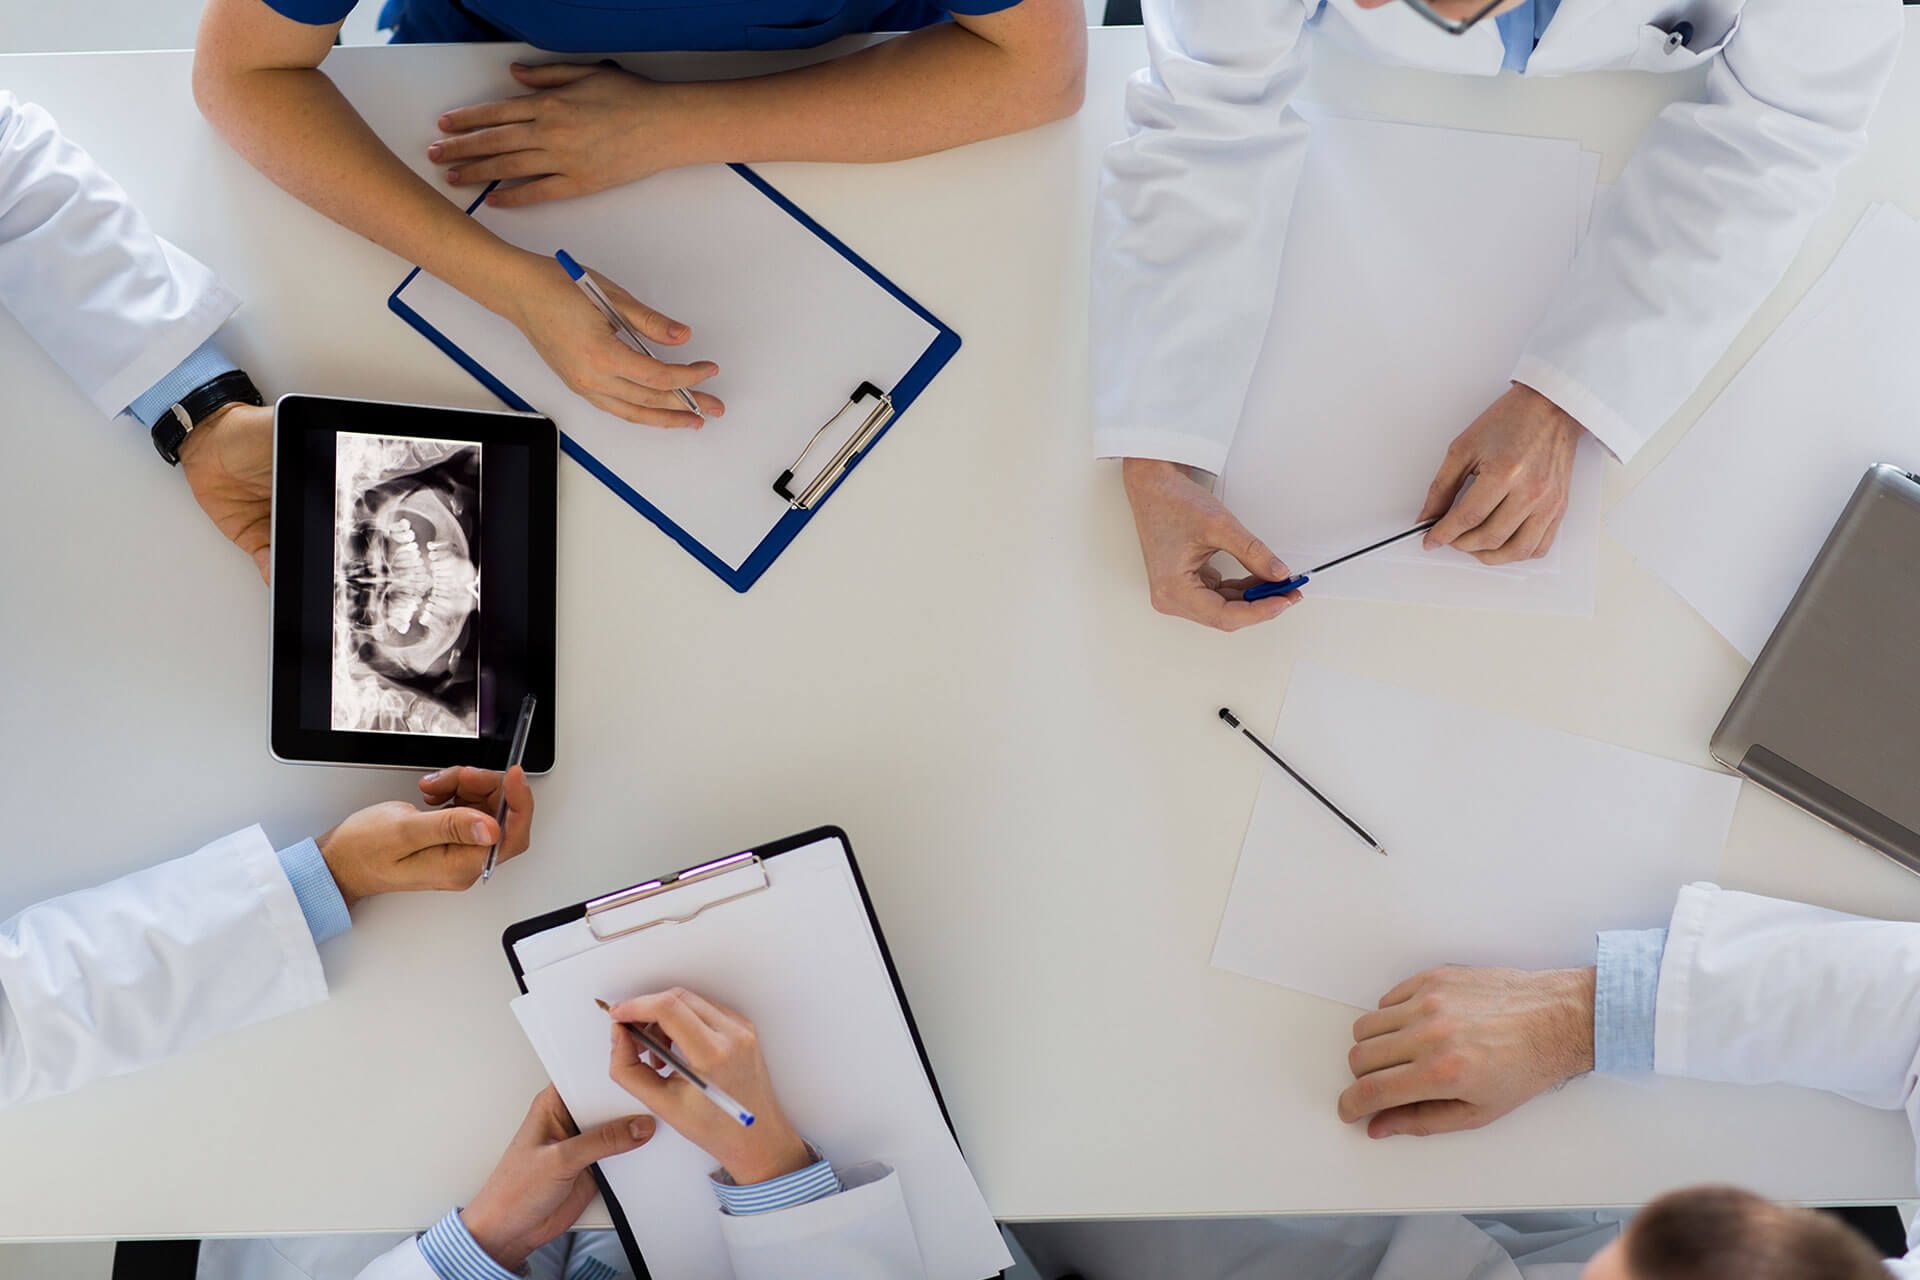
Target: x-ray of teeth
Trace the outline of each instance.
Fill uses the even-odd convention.
[[[331,701],[331,728],[340,730],[478,737],[479,600],[481,446],[468,442],[342,432],[337,435]]]

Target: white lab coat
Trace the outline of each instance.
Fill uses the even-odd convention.
[[[1833,194],[1837,172],[1863,147],[1864,128],[1896,60],[1903,24],[1897,0],[1564,0],[1530,58],[1530,77],[1608,68],[1673,73],[1708,64],[1704,100],[1669,105],[1646,131],[1511,376],[1554,400],[1624,461],[1674,414],[1779,278]],[[1154,457],[1218,472],[1226,459],[1267,328],[1293,196],[1310,129],[1289,103],[1305,78],[1313,39],[1333,38],[1381,61],[1484,76],[1499,72],[1504,46],[1492,19],[1456,38],[1430,26],[1403,4],[1365,12],[1344,0],[1144,0],[1151,65],[1131,80],[1125,98],[1130,137],[1108,149],[1096,216],[1091,318],[1096,450],[1101,457]],[[1695,28],[1689,45],[1669,52],[1667,33],[1681,19]]]
[[[1683,888],[1671,918],[1655,1014],[1655,1069],[1659,1074],[1735,1083],[1781,1083],[1828,1090],[1876,1108],[1903,1110],[1920,1138],[1920,924],[1872,920],[1700,884]],[[1017,1229],[1022,1242],[1045,1267],[1078,1267],[1088,1280],[1154,1280],[1177,1273],[1185,1280],[1243,1280],[1280,1275],[1315,1280],[1569,1280],[1612,1234],[1606,1215],[1592,1215],[1595,1231],[1579,1234],[1570,1219],[1557,1239],[1547,1232],[1553,1215],[1521,1215],[1510,1222],[1443,1216],[1390,1219],[1259,1219],[1220,1223],[1169,1222],[1044,1224]],[[1920,1232],[1914,1234],[1907,1257],[1889,1265],[1901,1280],[1920,1280]]]
[[[204,265],[156,235],[119,186],[80,148],[63,137],[46,112],[0,89],[0,304],[13,314],[104,415],[116,416],[222,327],[240,303]]]
[[[0,925],[0,1107],[69,1090],[94,1079],[128,1072],[184,1051],[217,1034],[317,1003],[327,994],[319,957],[294,892],[266,835],[256,826],[222,838],[185,857],[35,905]]]

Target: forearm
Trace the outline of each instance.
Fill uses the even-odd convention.
[[[1519,362],[1513,377],[1555,401],[1624,462],[1681,407],[1784,273],[1814,222],[1831,204],[1839,172],[1864,146],[1866,124],[1894,65],[1901,39],[1900,8],[1884,0],[1846,0],[1812,7],[1789,0],[1750,0],[1737,35],[1709,71],[1706,101],[1674,103],[1653,122],[1595,218],[1593,228]]]
[[[528,265],[529,256],[491,234],[412,171],[388,149],[326,75],[317,68],[271,67],[236,71],[196,71],[195,90],[203,112],[228,142],[266,176],[305,204],[443,280],[491,310],[502,311],[515,294],[511,279]]]
[[[29,908],[0,926],[0,1106],[67,1090],[91,1080],[130,1071],[191,1047],[214,1035],[320,1001],[327,992],[305,911],[274,850],[257,826],[216,841],[194,854]]]
[[[952,22],[889,40],[855,54],[792,71],[745,79],[670,85],[675,118],[686,122],[684,164],[789,160],[866,163],[904,159],[1035,126],[1070,114],[1080,106],[1084,73],[1084,30],[1075,27],[1070,48],[1046,51],[1007,49]]]

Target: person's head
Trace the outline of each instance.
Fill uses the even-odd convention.
[[[1712,1186],[1676,1191],[1656,1200],[1631,1220],[1623,1234],[1590,1261],[1581,1280],[1888,1280],[1880,1258],[1859,1236],[1837,1219],[1808,1209],[1777,1204],[1746,1191],[1729,1187]]]

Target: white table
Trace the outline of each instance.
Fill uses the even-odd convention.
[[[562,467],[561,767],[540,786],[536,850],[480,891],[376,900],[323,955],[334,997],[322,1007],[232,1035],[170,1064],[0,1116],[0,1238],[418,1228],[479,1185],[543,1078],[505,1006],[514,988],[496,940],[507,922],[744,844],[831,820],[851,832],[960,1134],[994,1210],[1008,1218],[1625,1204],[1683,1182],[1721,1178],[1808,1202],[1885,1200],[1913,1194],[1905,1122],[1812,1093],[1583,1079],[1483,1133],[1376,1145],[1335,1119],[1352,1010],[1208,968],[1208,955],[1263,765],[1213,719],[1222,702],[1270,724],[1294,659],[1311,657],[1561,728],[1695,762],[1743,670],[1731,647],[1609,541],[1592,621],[1320,602],[1230,638],[1153,614],[1114,467],[1089,462],[1084,318],[1089,218],[1101,145],[1119,134],[1119,82],[1143,60],[1137,31],[1094,32],[1088,106],[1075,121],[936,157],[871,169],[767,165],[767,177],[965,335],[965,349],[822,517],[751,594],[739,598],[573,464]],[[284,844],[412,784],[406,776],[276,766],[264,751],[265,597],[246,560],[220,541],[133,425],[103,422],[0,317],[7,447],[0,468],[0,722],[7,835],[0,913],[142,866],[258,818]],[[485,393],[383,308],[405,265],[295,204],[230,154],[193,111],[186,53],[0,57],[0,82],[49,107],[182,245],[216,266],[249,301],[229,336],[265,387],[483,406]],[[1617,164],[1673,84],[1607,75],[1560,83],[1458,81],[1328,59],[1313,96],[1344,110],[1581,137]],[[1920,917],[1920,882],[1749,788],[1727,850],[1726,883],[1861,910]],[[500,48],[339,50],[328,66],[401,154],[422,160],[437,110],[510,88]],[[1876,141],[1784,286],[1682,417],[1690,418],[1813,278],[1869,198],[1920,206],[1920,53],[1910,53],[1877,125]],[[1672,445],[1678,425],[1607,486],[1612,499]]]

